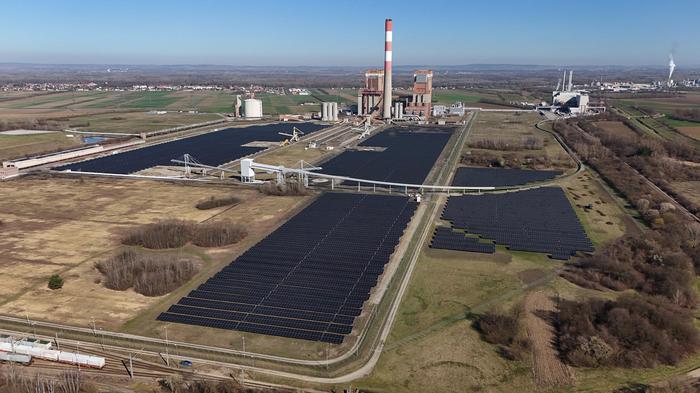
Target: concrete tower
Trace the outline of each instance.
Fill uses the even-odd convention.
[[[386,19],[385,24],[385,51],[384,74],[384,85],[383,110],[382,115],[384,119],[391,119],[392,95],[392,19]]]

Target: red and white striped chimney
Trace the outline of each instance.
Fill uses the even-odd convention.
[[[392,23],[392,19],[386,19],[385,24],[385,51],[384,74],[384,87],[383,110],[383,119],[391,119],[392,95]]]

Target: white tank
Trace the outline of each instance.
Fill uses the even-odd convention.
[[[330,103],[328,102],[322,102],[321,113],[321,120],[323,121],[327,121],[332,120],[329,118],[330,108]]]
[[[338,120],[338,106],[337,102],[332,102],[331,105],[331,120],[337,122]]]
[[[263,112],[262,101],[258,99],[249,98],[244,101],[244,110],[245,118],[252,119],[257,119],[262,118]]]

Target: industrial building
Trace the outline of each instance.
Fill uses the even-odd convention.
[[[569,71],[569,75],[568,84],[566,77],[567,73],[565,69],[563,79],[557,84],[557,88],[552,92],[552,103],[551,110],[565,113],[576,114],[583,114],[588,110],[589,102],[589,96],[587,91],[573,89],[573,71]]]
[[[384,88],[384,71],[380,69],[373,69],[365,72],[365,87],[359,91],[358,98],[358,115],[369,115],[380,109],[379,105],[382,99]]]
[[[463,116],[466,112],[466,108],[462,102],[456,102],[448,107],[447,105],[436,105],[432,106],[431,112],[433,117],[456,116]]]
[[[405,114],[410,115],[417,116],[421,119],[426,119],[431,115],[432,95],[432,90],[433,72],[430,70],[418,70],[414,72],[413,81],[413,88],[411,101],[408,104],[405,109]]]

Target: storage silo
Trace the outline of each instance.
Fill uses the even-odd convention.
[[[329,115],[330,111],[330,107],[329,102],[322,102],[321,115],[322,115],[321,118],[322,121],[327,121],[331,120]]]
[[[330,120],[338,122],[338,103],[336,102],[331,102]]]
[[[258,119],[263,117],[262,101],[258,99],[250,98],[244,101],[244,115],[246,119]]]

